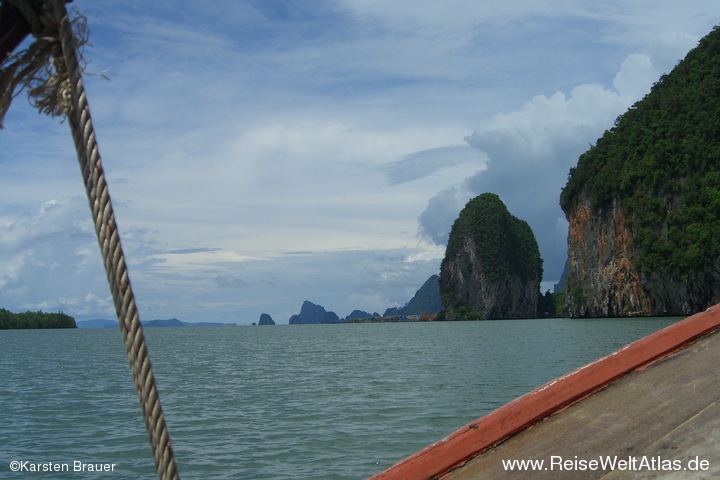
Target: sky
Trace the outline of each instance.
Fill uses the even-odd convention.
[[[577,160],[629,106],[643,97],[662,74],[670,71],[720,20],[716,3],[709,0],[611,0],[605,1],[535,0],[418,2],[406,0],[216,0],[212,2],[76,0],[68,5],[87,16],[91,45],[85,48],[87,96],[141,318],[252,324],[264,312],[283,324],[308,300],[344,317],[355,309],[383,313],[387,307],[404,305],[429,276],[438,273],[451,225],[467,201],[486,191],[498,194],[512,214],[528,222],[535,233],[544,263],[543,292],[559,280],[566,257],[567,222],[559,205],[559,194]],[[22,92],[14,101],[0,131],[0,307],[13,311],[62,311],[80,320],[115,317],[68,124],[37,113]]]

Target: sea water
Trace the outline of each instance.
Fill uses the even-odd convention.
[[[564,320],[560,319],[462,322],[150,328],[144,330],[181,478],[213,479],[362,479],[378,472],[479,417],[549,381],[678,320],[674,318]],[[71,472],[77,463],[113,465],[111,473],[70,473],[72,478],[158,478],[119,330],[107,329],[0,331],[0,478],[34,478],[39,474],[11,471],[11,462],[68,465]],[[68,478],[68,474],[43,473],[42,478]]]

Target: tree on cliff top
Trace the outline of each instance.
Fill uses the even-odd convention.
[[[720,124],[720,30],[716,26],[670,73],[661,77],[649,94],[617,119],[613,128],[608,131],[579,159],[577,167],[571,168],[567,184],[561,195],[561,206],[566,213],[582,198],[586,198],[594,209],[607,208],[613,200],[619,201],[627,213],[636,253],[634,268],[640,274],[658,273],[687,277],[698,271],[716,268],[720,257]]]

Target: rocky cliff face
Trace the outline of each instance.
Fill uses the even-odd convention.
[[[536,317],[542,270],[542,262],[534,235],[528,224],[511,215],[496,195],[484,194],[469,202],[452,227],[446,255],[441,265],[440,288],[447,319],[503,319]]]
[[[461,300],[454,306],[448,306],[447,320],[452,320],[464,315],[459,311],[458,303],[466,303],[470,311],[469,319],[497,319],[536,318],[540,279],[529,282],[525,281],[518,275],[507,275],[497,281],[491,281],[483,269],[482,261],[477,254],[477,247],[471,236],[466,236],[463,242],[462,247],[453,257],[443,264],[444,268],[441,272],[441,279],[445,279],[443,283],[453,288],[455,294]]]
[[[714,268],[696,272],[688,276],[653,271],[640,274],[636,269],[639,246],[633,242],[633,223],[628,220],[626,212],[619,199],[615,198],[608,206],[592,208],[587,196],[582,194],[567,210],[566,215],[569,222],[568,247],[568,272],[566,288],[566,304],[567,314],[572,317],[601,317],[687,315],[698,312],[719,301],[717,287],[720,282],[720,262],[716,261]]]
[[[644,293],[642,283],[633,269],[632,235],[626,224],[626,216],[624,210],[616,199],[609,208],[592,209],[586,197],[581,199],[568,210],[567,216],[569,223],[568,246],[568,274],[566,282],[566,306],[568,315],[572,317],[599,317],[629,315],[650,315],[653,311],[650,299]]]

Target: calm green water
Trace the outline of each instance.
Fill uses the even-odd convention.
[[[314,325],[301,326],[156,328],[145,331],[181,477],[211,479],[361,479],[379,471],[484,414],[550,380],[674,322],[677,318],[576,320],[562,319],[439,323]],[[56,330],[0,331],[0,478],[53,478],[53,473],[11,473],[10,461],[60,462],[116,463],[114,478],[157,478],[119,330],[98,330]],[[69,477],[96,478],[86,473]]]

